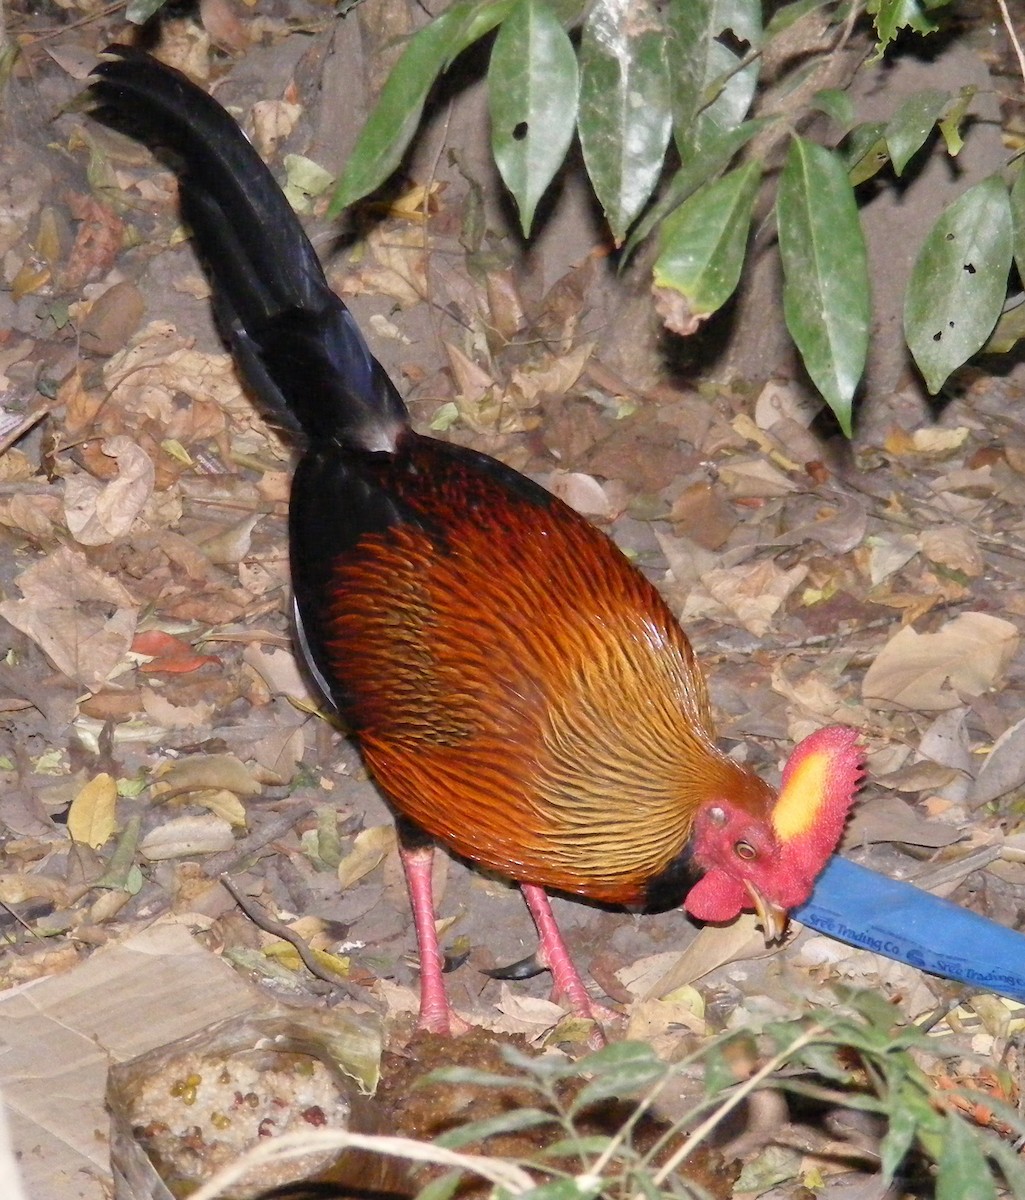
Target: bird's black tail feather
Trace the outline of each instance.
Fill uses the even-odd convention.
[[[275,179],[239,126],[219,103],[180,73],[138,50],[113,45],[97,68],[92,88],[99,117],[148,143],[168,147],[178,159],[182,210],[212,280],[215,306],[223,329],[251,385],[279,419],[302,430],[313,445],[326,440],[356,449],[387,452],[408,424],[407,410],[389,377],[370,352],[351,314],[328,286],[317,255]]]

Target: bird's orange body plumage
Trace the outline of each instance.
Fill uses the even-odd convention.
[[[612,903],[642,904],[648,886],[685,848],[696,808],[722,790],[748,806],[753,816],[766,817],[775,796],[761,780],[722,755],[715,745],[705,685],[689,643],[657,591],[597,529],[552,496],[537,504],[476,471],[434,440],[411,435],[394,461],[380,461],[390,490],[439,535],[408,525],[366,538],[336,566],[322,622],[332,674],[344,680],[351,699],[345,708],[375,777],[400,811],[456,852],[507,877]]]

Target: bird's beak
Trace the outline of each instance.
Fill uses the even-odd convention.
[[[752,883],[745,881],[745,885],[751,897],[754,908],[763,929],[766,943],[768,945],[781,939],[786,930],[788,921],[788,911],[774,904],[770,903]]]

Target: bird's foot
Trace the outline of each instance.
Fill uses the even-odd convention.
[[[623,1014],[594,1000],[581,988],[582,994],[567,995],[557,985],[552,988],[551,1001],[568,1007],[574,1016],[594,1022],[594,1029],[588,1037],[587,1042],[590,1049],[595,1050],[603,1048],[607,1043],[604,1029],[608,1026],[614,1027],[623,1020]]]
[[[473,1027],[452,1010],[445,1000],[441,1004],[422,1002],[417,1023],[417,1029],[445,1037],[455,1037],[467,1032]]]

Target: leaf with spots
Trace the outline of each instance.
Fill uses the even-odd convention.
[[[995,174],[971,188],[943,213],[929,233],[919,253],[908,288],[904,311],[905,333],[909,347],[931,393],[936,394],[950,375],[984,345],[999,318],[1005,297],[1013,252],[1012,214],[1007,188]]]
[[[504,182],[516,200],[524,236],[529,235],[537,205],[564,159],[574,132],[578,106],[578,70],[573,45],[552,9],[542,0],[520,0],[496,36],[488,73],[488,88],[494,158]]]

